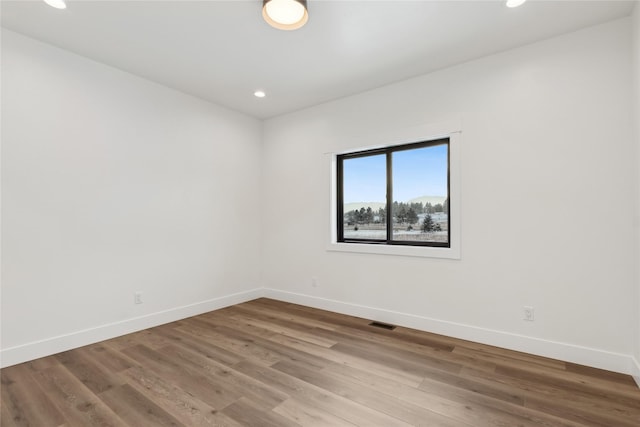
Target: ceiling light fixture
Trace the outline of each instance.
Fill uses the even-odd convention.
[[[263,0],[263,6],[262,13],[263,17],[268,24],[275,28],[283,30],[293,30],[298,29],[305,25],[308,19],[308,14],[306,0]]]
[[[254,92],[254,96],[259,98],[263,98],[267,95],[266,94],[265,92],[261,90],[258,90]]]
[[[66,4],[64,0],[44,0],[44,2],[48,4],[48,5],[57,9],[66,9]]]
[[[510,8],[514,8],[520,6],[526,2],[526,0],[507,0],[506,5],[506,6]]]

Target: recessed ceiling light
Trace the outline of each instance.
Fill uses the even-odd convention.
[[[294,30],[303,27],[308,19],[308,14],[306,0],[263,0],[263,17],[268,24],[275,28],[282,30]]]
[[[259,98],[263,98],[267,95],[266,94],[265,92],[261,90],[258,90],[254,92],[254,96]]]
[[[44,0],[48,5],[57,9],[66,9],[66,4],[64,0]]]
[[[510,8],[514,8],[520,6],[526,2],[526,0],[507,0],[506,5],[506,6]]]

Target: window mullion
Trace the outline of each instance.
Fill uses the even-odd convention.
[[[338,241],[344,241],[344,221],[343,196],[344,192],[343,185],[343,158],[338,156],[337,165],[337,225],[338,223],[337,237]]]
[[[387,187],[386,191],[387,195],[386,206],[386,235],[387,233],[386,239],[388,245],[392,239],[393,227],[392,202],[393,197],[392,190],[392,155],[391,151],[387,151],[386,156],[386,169]]]

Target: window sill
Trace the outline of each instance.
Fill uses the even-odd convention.
[[[385,245],[371,244],[349,243],[329,243],[325,249],[328,251],[387,255],[406,256],[430,258],[453,259],[460,259],[460,253],[459,249],[453,248],[429,247],[421,246],[407,246]]]

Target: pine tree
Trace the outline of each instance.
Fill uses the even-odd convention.
[[[378,211],[378,215],[380,220],[380,223],[385,224],[386,224],[386,209],[381,207]]]
[[[395,213],[398,223],[402,224],[406,221],[407,213],[406,208],[404,204],[400,204],[398,209]]]
[[[436,231],[436,226],[440,226],[434,222],[430,214],[427,214],[424,219],[422,223],[422,232],[429,232]]]
[[[409,209],[406,216],[406,221],[411,225],[416,224],[414,223],[418,222],[418,218],[417,214],[413,208],[409,208]]]
[[[373,212],[371,208],[372,207],[367,207],[365,214],[365,222],[368,224],[372,222],[373,222]]]

